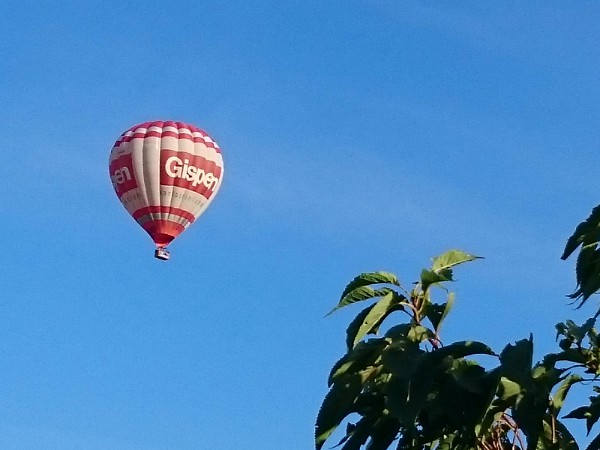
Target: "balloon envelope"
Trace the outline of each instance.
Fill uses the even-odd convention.
[[[201,215],[212,201],[220,188],[223,176],[223,159],[219,148],[215,141],[202,130],[192,125],[173,121],[152,121],[133,126],[122,134],[115,143],[110,154],[109,169],[111,180],[115,191],[122,204],[144,230],[145,229],[159,248],[165,247]]]

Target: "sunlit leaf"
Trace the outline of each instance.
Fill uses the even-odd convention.
[[[380,325],[390,313],[401,309],[400,300],[395,292],[391,291],[373,305],[373,308],[369,309],[352,340],[351,347],[354,347],[366,334],[375,333]],[[347,333],[348,340],[347,343],[350,343],[351,334]]]
[[[411,326],[411,327],[406,337],[411,341],[418,344],[427,340],[435,337],[434,332],[425,327],[419,325]]]
[[[423,291],[427,291],[429,287],[447,281],[453,281],[453,273],[452,268],[457,265],[477,259],[481,258],[458,250],[451,250],[433,259],[434,260],[430,270],[425,269],[421,272],[420,281]]]
[[[502,400],[509,400],[517,398],[521,393],[523,389],[518,383],[514,382],[505,377],[501,377],[498,388],[498,397]]]
[[[565,399],[571,387],[575,384],[582,381],[584,379],[577,374],[572,374],[567,376],[558,388],[553,396],[552,401],[556,416],[558,415],[563,405]]]
[[[351,322],[347,328],[346,333],[346,345],[348,350],[351,350],[355,345],[355,339],[358,332],[365,320],[370,311],[374,308],[376,304],[372,304],[366,308],[361,311]]]
[[[368,286],[373,284],[377,284],[386,283],[395,285],[400,287],[400,282],[394,274],[386,272],[380,271],[378,272],[362,273],[356,277],[347,285],[342,294],[340,298],[343,298],[356,289],[363,286]]]
[[[330,311],[327,316],[339,309],[354,303],[358,302],[382,297],[393,291],[392,289],[384,287],[376,290],[366,286],[362,286],[355,289],[343,296],[337,306]]]
[[[376,360],[380,357],[383,350],[388,344],[381,339],[372,339],[366,342],[362,342],[336,362],[332,368],[328,380],[328,385],[331,386],[335,381],[348,374],[356,374],[369,366],[374,364]]]
[[[463,252],[459,250],[455,250],[450,250],[439,256],[434,258],[432,266],[432,271],[439,273],[460,264],[482,258],[480,257]]]
[[[453,280],[452,275],[452,270],[450,269],[443,270],[439,272],[436,272],[432,270],[423,269],[420,276],[420,280],[423,290],[425,291],[432,285],[439,283]]]

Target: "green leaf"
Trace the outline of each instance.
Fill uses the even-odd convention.
[[[574,233],[568,240],[561,259],[566,259],[581,245],[581,249],[576,262],[576,275],[577,287],[574,293],[570,295],[571,298],[580,300],[579,308],[581,307],[589,297],[600,289],[600,252],[597,247],[600,240],[600,205],[594,208],[590,216],[583,222],[578,225]]]
[[[582,377],[576,374],[572,374],[567,376],[558,388],[553,397],[552,401],[554,408],[556,417],[562,408],[565,399],[571,387],[575,384],[582,381],[583,379]]]
[[[386,272],[380,271],[378,272],[362,273],[356,277],[347,285],[342,294],[340,298],[343,298],[356,289],[363,286],[368,286],[373,284],[377,284],[386,283],[395,285],[400,287],[400,283],[398,279],[394,274]]]
[[[567,414],[564,418],[586,419],[586,424],[588,435],[594,425],[600,418],[600,399],[599,395],[594,397],[590,397],[590,404],[586,406],[579,407]]]
[[[419,344],[422,342],[435,337],[435,335],[432,331],[425,327],[418,325],[412,325],[407,335],[407,339],[415,343]]]
[[[378,298],[382,297],[386,295],[390,292],[395,292],[389,288],[383,288],[375,290],[371,288],[366,286],[362,286],[355,289],[343,296],[337,306],[330,311],[327,315],[328,316],[337,310],[354,303],[371,299]]]
[[[382,352],[389,344],[382,339],[372,339],[366,342],[362,342],[336,362],[332,368],[328,380],[328,385],[330,386],[342,377],[351,374],[356,374],[364,370],[369,366],[373,365],[377,359],[381,356]]]
[[[586,418],[587,414],[588,414],[589,406],[582,406],[575,409],[563,417],[566,418],[582,419]]]
[[[423,269],[420,276],[420,280],[423,291],[427,291],[427,289],[431,286],[439,283],[453,280],[452,275],[452,271],[449,269],[440,272],[436,272],[431,270]]]
[[[444,314],[446,308],[446,304],[427,303],[424,310],[424,314],[431,323],[434,329],[437,330],[440,323]]]
[[[543,392],[530,391],[524,390],[517,399],[517,403],[512,409],[513,417],[527,438],[528,446],[528,450],[536,449],[539,437],[543,431],[543,418],[546,413],[548,405],[548,396]]]
[[[445,253],[433,259],[432,271],[439,273],[460,264],[482,258],[480,257],[463,252],[459,250],[450,250]]]
[[[362,388],[361,376],[355,375],[354,376],[345,378],[343,382],[335,383],[325,397],[318,414],[316,423],[315,436],[315,445],[317,450],[320,450],[327,439],[335,430],[339,425],[343,419],[353,412],[353,405]]]
[[[561,450],[579,450],[579,448],[574,437],[563,423],[555,418],[555,426],[557,430],[559,435],[558,442],[559,446],[557,447]]]
[[[376,304],[372,304],[366,308],[361,311],[352,321],[349,325],[346,331],[346,344],[348,351],[352,349],[355,345],[355,338],[359,330],[370,311],[374,308]]]
[[[570,362],[578,364],[585,364],[586,360],[585,356],[579,349],[575,348],[571,348],[563,351],[559,353],[554,353],[546,355],[543,360],[543,364],[548,366],[552,366],[558,362],[562,361],[566,362]]]
[[[437,445],[435,447],[436,450],[451,450],[455,448],[454,444],[453,446],[453,441],[455,440],[456,436],[455,434],[448,434],[442,438],[441,439],[436,441]]]
[[[386,416],[382,416],[380,420],[375,425],[372,431],[370,441],[365,450],[387,450],[395,439],[400,429],[400,423],[394,417]]]
[[[394,341],[404,341],[408,339],[407,337],[410,330],[412,329],[413,325],[407,323],[403,323],[392,327],[386,332],[384,336]]]
[[[458,385],[465,390],[472,393],[481,393],[485,388],[483,383],[486,373],[484,368],[474,361],[462,359],[457,359],[452,362],[452,366],[450,370],[450,373]]]
[[[448,295],[446,303],[442,304],[438,304],[432,303],[427,304],[425,311],[425,315],[429,320],[433,326],[434,329],[438,334],[440,329],[442,321],[446,318],[454,304],[454,293],[450,292]]]
[[[479,354],[480,355],[487,355],[494,356],[496,355],[490,347],[483,343],[476,341],[459,341],[438,349],[432,352],[435,358],[441,359],[447,356],[451,356],[456,359],[463,358],[467,356]]]
[[[420,356],[425,352],[415,343],[407,340],[405,341],[397,341],[386,347],[382,354],[382,362],[385,367],[394,374],[399,377],[407,380],[411,378],[413,373],[417,366]]]
[[[595,318],[589,318],[582,326],[578,326],[575,322],[571,320],[567,320],[566,322],[557,324],[556,327],[558,335],[563,335],[568,339],[578,344],[581,344],[585,337],[593,334],[593,330],[596,320]]]
[[[366,442],[371,433],[371,429],[375,422],[377,421],[378,415],[369,415],[361,418],[352,430],[350,434],[347,432],[345,439],[345,446],[340,450],[360,450],[361,446]]]
[[[526,387],[532,380],[531,372],[533,357],[533,344],[532,335],[528,340],[524,339],[516,342],[514,345],[510,344],[504,348],[500,355],[500,360],[503,374],[510,379]]]
[[[393,415],[398,418],[404,427],[412,427],[411,417],[406,418],[407,410],[407,406],[409,395],[410,377],[399,376],[393,375],[385,385],[383,391],[385,399],[385,407]]]
[[[410,377],[407,377],[408,373],[395,373],[397,381],[395,385],[401,389],[394,390],[390,389],[394,384],[387,386],[386,394],[387,406],[390,411],[400,422],[402,426],[410,429],[415,426],[416,419],[434,388],[434,382],[437,376],[440,368],[438,362],[431,358],[431,353],[421,353],[418,357],[414,358],[414,366],[410,372]]]
[[[505,377],[501,377],[498,387],[498,392],[497,394],[500,399],[506,401],[510,401],[516,399],[521,393],[523,389],[518,383],[512,381]]]
[[[403,309],[400,303],[400,299],[394,291],[390,291],[370,309],[364,318],[362,323],[353,337],[351,347],[354,347],[365,335],[376,333],[380,325],[389,314],[400,309]],[[350,343],[351,334],[347,333],[348,339],[347,343]]]
[[[498,421],[509,405],[505,403],[499,401],[495,401],[490,404],[482,418],[480,422],[475,425],[475,432],[478,437],[480,437],[488,435],[490,431],[493,424]]]
[[[427,291],[430,286],[449,281],[453,281],[453,275],[452,268],[457,265],[480,258],[476,256],[465,253],[459,250],[451,250],[447,252],[435,258],[434,258],[431,270],[424,269],[421,273],[420,280],[421,286],[423,291]]]
[[[548,414],[543,418],[543,430],[535,450],[578,450],[578,447],[573,437],[566,427],[559,421]]]
[[[600,205],[597,205],[592,211],[588,218],[577,226],[573,234],[569,237],[563,253],[561,259],[566,260],[580,245],[585,244],[589,245],[600,240]]]

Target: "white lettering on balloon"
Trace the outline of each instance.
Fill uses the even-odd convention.
[[[119,169],[116,169],[112,175],[111,176],[111,180],[113,185],[116,190],[117,186],[117,185],[121,185],[127,181],[131,181],[131,175],[129,170],[127,167],[123,167]]]
[[[218,183],[219,179],[209,172],[206,172],[200,168],[189,164],[189,160],[187,159],[182,160],[176,156],[171,156],[166,160],[165,167],[165,171],[168,176],[174,178],[180,178],[191,182],[193,187],[202,184],[214,192]]]

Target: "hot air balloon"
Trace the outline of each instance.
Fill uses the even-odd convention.
[[[173,121],[152,121],[133,126],[123,133],[116,141],[110,154],[109,165],[110,178],[118,198],[129,213],[150,236],[156,245],[155,257],[167,261],[170,255],[166,247],[204,212],[214,198],[220,188],[223,176],[223,159],[218,145],[206,132],[192,125]]]

